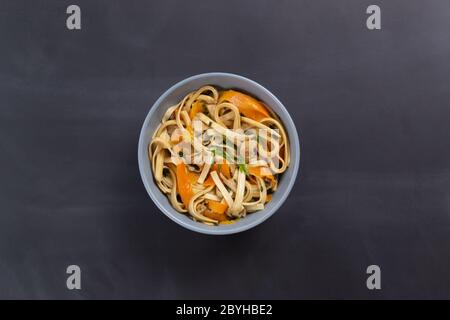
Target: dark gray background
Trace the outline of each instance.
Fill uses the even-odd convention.
[[[10,1],[0,1],[0,298],[450,298],[450,1],[300,1],[296,0],[96,1]],[[302,134],[302,171],[287,202],[270,220],[251,230],[234,236],[206,236],[183,229],[164,216],[150,200],[140,180],[137,163],[137,144],[140,127],[152,103],[171,85],[191,75],[212,71],[225,71],[244,75],[263,84],[284,102]],[[368,31],[365,26],[367,5],[375,3],[382,7],[382,31]],[[65,25],[67,5],[75,3],[82,7],[82,31],[68,31]],[[82,269],[82,291],[68,291],[65,286],[67,265],[78,264]],[[366,290],[366,266],[376,264],[382,268],[382,290],[377,292]]]

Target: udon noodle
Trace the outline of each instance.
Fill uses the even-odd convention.
[[[149,156],[154,178],[159,188],[168,198],[172,206],[181,213],[186,214],[196,221],[212,225],[231,223],[253,212],[262,210],[272,198],[272,194],[276,192],[280,175],[286,170],[290,162],[290,154],[289,141],[284,128],[277,116],[262,102],[244,93],[233,90],[220,90],[212,86],[206,86],[188,94],[178,103],[170,107],[164,115],[149,144]]]

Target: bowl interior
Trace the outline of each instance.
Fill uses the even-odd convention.
[[[295,181],[299,167],[300,151],[298,136],[294,123],[286,110],[279,100],[265,88],[253,81],[237,75],[225,73],[207,73],[188,78],[176,84],[169,89],[155,102],[146,118],[141,131],[138,149],[139,168],[143,182],[150,196],[160,210],[177,223],[191,230],[208,234],[229,234],[243,231],[253,227],[264,221],[274,213],[286,199]],[[267,204],[263,210],[248,215],[244,218],[230,225],[210,226],[194,221],[185,215],[178,212],[174,209],[167,198],[159,189],[154,181],[148,157],[148,145],[153,134],[160,122],[166,110],[171,106],[179,102],[186,94],[205,85],[213,85],[228,89],[232,88],[244,91],[266,103],[280,118],[287,132],[290,141],[291,161],[290,165],[280,178],[278,189],[273,195],[272,201]]]

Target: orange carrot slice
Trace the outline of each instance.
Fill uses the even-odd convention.
[[[232,90],[228,90],[221,92],[219,102],[227,101],[235,105],[244,116],[250,118],[254,120],[259,121],[270,116],[267,108],[261,102],[254,98],[250,96],[240,92]]]
[[[209,200],[208,199],[207,207],[212,211],[219,214],[224,214],[226,211],[228,207],[228,205],[217,201]]]

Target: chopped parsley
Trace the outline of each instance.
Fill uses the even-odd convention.
[[[213,153],[214,157],[217,156],[219,156],[226,160],[230,162],[233,162],[231,157],[228,153],[218,149],[214,148],[213,147],[210,151]],[[245,163],[244,164],[244,160],[242,157],[238,157],[236,161],[240,171],[246,174],[247,175],[249,174],[248,169]],[[219,171],[221,167],[221,166],[219,163]],[[214,163],[213,161],[212,164]]]

